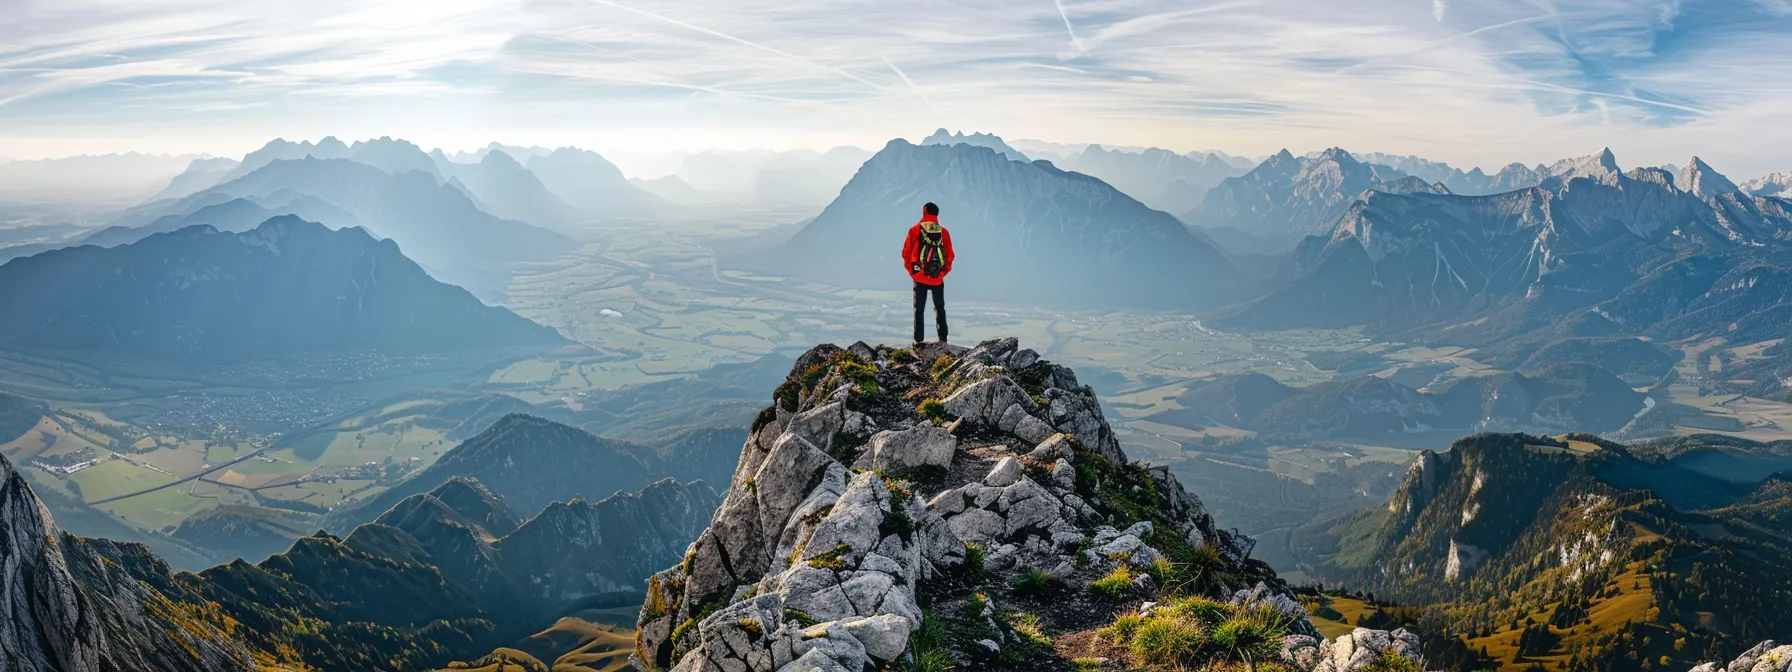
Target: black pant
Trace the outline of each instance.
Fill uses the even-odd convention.
[[[929,285],[916,281],[913,288],[914,298],[914,341],[918,343],[924,340],[924,317],[928,294],[932,294],[938,337],[941,342],[948,341],[948,330],[946,313],[944,303],[944,292],[943,285]]]

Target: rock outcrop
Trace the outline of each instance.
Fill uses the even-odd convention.
[[[1693,668],[1691,672],[1786,672],[1792,669],[1792,645],[1780,645],[1771,639],[1760,643],[1743,653],[1726,666],[1713,662],[1708,662]]]
[[[1268,566],[1249,558],[1252,540],[1217,527],[1197,497],[1185,491],[1169,471],[1129,462],[1093,394],[1070,369],[1047,362],[1011,338],[985,342],[972,349],[930,344],[915,352],[856,344],[846,349],[824,344],[803,355],[748,435],[731,486],[713,520],[679,564],[652,577],[638,623],[636,669],[699,672],[861,671],[896,662],[909,649],[909,636],[924,625],[923,602],[962,616],[974,612],[983,638],[950,653],[971,669],[991,669],[1004,647],[1021,645],[1021,636],[995,618],[993,600],[966,587],[1032,580],[1080,588],[1120,568],[1140,568],[1133,588],[1148,596],[1157,590],[1145,569],[1167,556],[1205,555],[1217,564],[1208,576],[1227,597],[1246,586],[1236,599],[1278,610],[1289,606],[1305,632],[1317,635]],[[1109,607],[1053,616],[1069,624]]]
[[[60,531],[27,482],[5,457],[0,455],[0,603],[6,614],[0,621],[0,669],[12,672],[97,672],[103,670],[165,670],[173,672],[201,672],[255,669],[251,656],[222,632],[185,615],[186,605],[177,604],[147,588],[141,574],[167,581],[170,569],[141,545],[85,539]]]
[[[1358,627],[1352,632],[1332,640],[1321,641],[1312,636],[1294,635],[1285,640],[1281,656],[1283,662],[1297,669],[1312,672],[1359,672],[1372,669],[1401,669],[1385,663],[1389,657],[1403,658],[1416,666],[1422,663],[1419,637],[1403,628],[1389,632]]]

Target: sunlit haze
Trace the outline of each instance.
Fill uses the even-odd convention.
[[[1788,169],[1783,150],[1792,128],[1792,7],[1785,0],[1633,1],[1403,0],[1399,2],[1076,0],[989,3],[717,0],[373,1],[245,1],[9,0],[0,11],[0,157],[19,159],[130,151],[240,155],[270,140],[401,136],[426,147],[468,149],[490,142],[585,146],[618,155],[711,148],[878,147],[892,137],[917,138],[939,126],[1051,141],[1219,150],[1250,157],[1327,147],[1419,155],[1463,166],[1545,162],[1610,146],[1629,165],[1681,163],[1694,152],[1737,176]]]

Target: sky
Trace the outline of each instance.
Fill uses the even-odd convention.
[[[1792,167],[1792,0],[823,0],[402,0],[0,0],[0,157],[17,159],[128,151],[240,155],[271,139],[404,137],[426,147],[465,149],[496,141],[629,152],[715,148],[878,147],[892,137],[918,138],[939,127],[1061,142],[1220,150],[1247,156],[1330,147],[1415,155],[1463,166],[1545,162],[1610,146],[1625,165],[1683,163],[1694,153],[1739,179]]]

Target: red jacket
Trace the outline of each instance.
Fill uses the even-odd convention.
[[[942,225],[941,234],[944,257],[944,265],[938,276],[929,276],[920,271],[914,269],[920,262],[922,247],[920,240],[922,233],[922,224],[918,222],[909,230],[902,252],[904,267],[914,281],[922,284],[937,286],[942,284],[945,277],[952,269],[955,256],[950,234]]]

